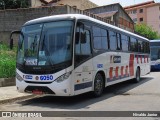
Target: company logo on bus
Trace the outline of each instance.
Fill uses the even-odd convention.
[[[31,75],[23,75],[23,78],[26,79],[32,79],[34,77]]]
[[[35,80],[39,80],[39,77],[37,76],[36,75]]]
[[[110,56],[110,63],[121,63],[121,56]]]

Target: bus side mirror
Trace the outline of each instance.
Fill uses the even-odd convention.
[[[86,43],[86,32],[81,32],[81,42],[82,44]]]
[[[18,31],[12,31],[10,35],[10,48],[12,51],[13,47],[13,40],[12,35],[15,34],[20,34],[22,32]]]
[[[13,47],[13,38],[11,38],[10,41],[10,48],[12,51]]]
[[[76,33],[75,40],[75,44],[78,44],[79,42],[79,37],[80,35],[79,34],[81,33],[77,32]]]

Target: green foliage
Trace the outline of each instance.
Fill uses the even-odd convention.
[[[13,48],[15,49],[11,51],[8,46],[4,44],[0,44],[0,78],[4,78],[13,77],[15,76],[16,62],[16,48]]]
[[[1,10],[8,9],[12,9],[21,8],[25,8],[29,7],[29,1],[27,0],[0,0],[0,8]]]
[[[151,40],[160,38],[160,34],[159,36],[158,32],[155,31],[151,28],[153,27],[148,26],[145,24],[136,24],[135,27],[135,32],[136,32],[146,37]]]

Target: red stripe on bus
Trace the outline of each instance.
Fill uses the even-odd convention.
[[[125,75],[128,75],[128,66],[127,64],[125,71]]]
[[[121,66],[121,77],[125,76],[124,75],[123,70],[124,72],[124,66]]]
[[[112,74],[113,70],[113,67],[110,67],[109,74],[110,81],[112,78],[113,80],[113,72]]]
[[[116,79],[117,78],[119,78],[118,71],[119,67],[117,65],[115,72]]]
[[[129,70],[130,76],[134,76],[134,54],[130,54],[129,66]]]

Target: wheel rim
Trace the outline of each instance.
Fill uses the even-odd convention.
[[[102,80],[98,79],[95,81],[95,93],[97,94],[101,94],[103,89],[103,84]]]

